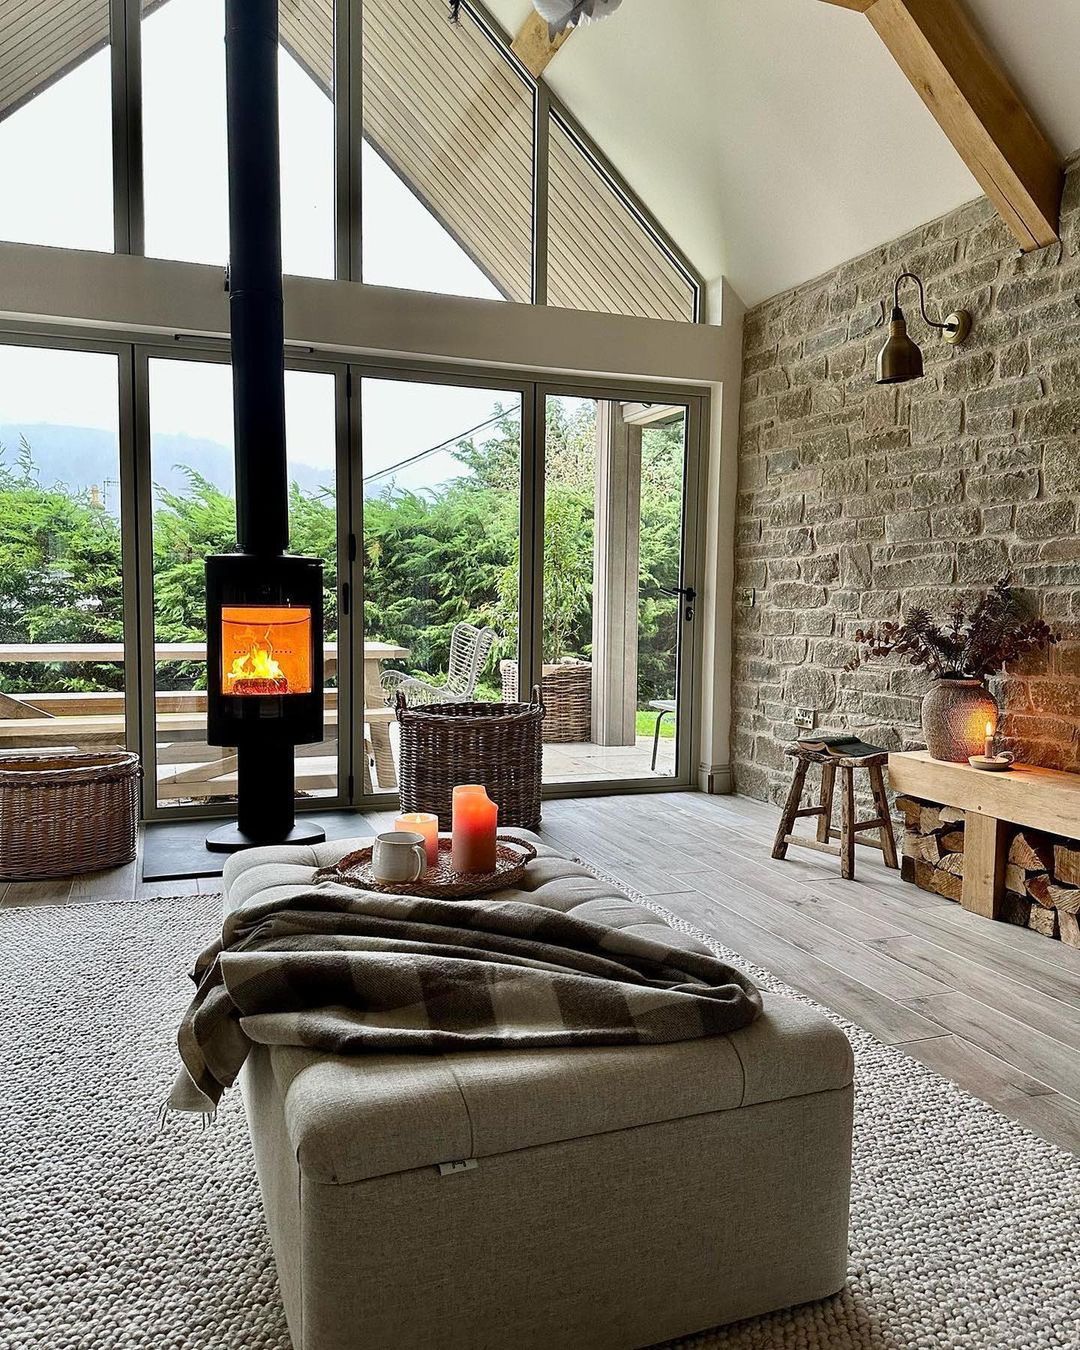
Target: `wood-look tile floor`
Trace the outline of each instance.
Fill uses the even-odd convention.
[[[1053,1142],[1080,1153],[1080,951],[1021,928],[972,916],[950,901],[904,884],[873,849],[858,848],[856,881],[844,882],[832,861],[793,848],[783,863],[768,857],[779,814],[774,808],[748,799],[679,793],[547,801],[541,834],[553,845],[584,858],[708,932],[721,942]],[[59,882],[9,883],[0,896],[0,905],[50,905],[216,892],[221,880],[140,883],[137,861],[127,867]],[[358,835],[389,824],[389,812],[358,817]]]

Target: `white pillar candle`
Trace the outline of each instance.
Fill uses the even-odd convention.
[[[438,837],[439,821],[436,815],[429,813],[405,813],[395,820],[394,830],[418,833],[424,838],[428,867],[436,867],[438,860]]]

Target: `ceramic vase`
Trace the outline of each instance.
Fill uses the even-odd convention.
[[[966,762],[970,756],[983,754],[987,721],[996,728],[999,715],[997,702],[981,680],[972,678],[942,677],[934,681],[925,695],[922,706],[922,729],[930,755],[934,759],[953,762]]]

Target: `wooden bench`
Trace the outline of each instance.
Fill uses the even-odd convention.
[[[899,793],[964,810],[965,818],[961,903],[965,909],[992,918],[1000,918],[1004,893],[1008,825],[1017,825],[1068,838],[1080,838],[1080,775],[1016,763],[1011,771],[995,773],[977,770],[966,764],[933,760],[926,751],[889,754],[890,785]]]
[[[397,776],[390,735],[391,714],[386,716],[380,678],[384,662],[407,659],[410,649],[377,640],[365,640],[362,646],[365,714],[379,786],[384,789],[397,787]],[[59,708],[59,700],[75,698],[87,716],[106,711],[123,714],[123,695],[117,693],[40,695],[31,693],[17,696],[0,692],[0,749],[25,747],[37,742],[9,738],[9,726],[18,721],[33,721],[43,713],[47,719],[52,713],[72,710]],[[126,656],[123,643],[28,643],[0,644],[0,669],[6,664],[47,663],[61,666],[86,663],[122,665]],[[156,663],[206,662],[206,644],[202,642],[155,643],[154,656]],[[157,694],[156,713],[193,711],[185,692]],[[118,734],[114,726],[106,725],[101,736],[88,726],[87,731],[95,745],[123,742],[123,731]],[[337,641],[324,643],[325,675],[330,678],[338,671]],[[364,791],[371,791],[370,772],[367,757],[364,761]],[[96,698],[120,702],[91,704],[85,700]],[[198,691],[190,691],[197,699],[206,697]],[[335,691],[327,691],[329,707]],[[55,700],[41,706],[43,699]]]

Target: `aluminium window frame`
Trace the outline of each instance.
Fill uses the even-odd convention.
[[[118,423],[118,451],[123,629],[123,677],[125,744],[137,750],[141,744],[141,699],[139,625],[141,599],[137,524],[138,504],[137,500],[135,358],[133,344],[112,337],[76,334],[71,331],[47,332],[5,324],[0,325],[0,346],[17,346],[31,349],[68,351],[112,355],[117,359]]]
[[[339,611],[338,793],[296,802],[298,813],[341,809],[392,810],[399,805],[398,793],[361,791],[363,669],[362,450],[360,395],[362,377],[448,384],[520,393],[523,402],[519,555],[519,686],[525,694],[542,678],[543,468],[546,398],[551,395],[676,404],[686,409],[680,585],[698,585],[704,574],[704,516],[710,396],[702,386],[479,365],[432,359],[395,358],[306,345],[288,341],[286,367],[335,375],[335,407],[338,583],[350,585],[349,612]],[[117,356],[119,366],[122,570],[124,592],[125,720],[128,746],[138,752],[147,768],[143,791],[143,820],[216,819],[234,814],[233,804],[158,806],[156,795],[156,752],[153,587],[153,492],[150,451],[148,362],[152,359],[229,363],[228,339],[177,335],[172,343],[134,330],[120,333],[74,332],[69,326],[0,322],[0,344],[104,352]],[[694,787],[699,720],[700,670],[705,634],[700,617],[682,627],[677,670],[680,728],[674,777],[581,780],[544,784],[544,799],[680,790]]]
[[[147,823],[175,820],[228,818],[235,815],[235,799],[224,798],[210,805],[160,803],[157,794],[157,756],[153,530],[153,497],[149,367],[152,360],[186,361],[227,366],[232,363],[228,340],[209,338],[178,338],[172,347],[153,340],[133,340],[134,456],[136,510],[134,516],[140,588],[137,630],[139,685],[137,746],[144,768],[141,818]],[[344,584],[351,571],[348,511],[336,510],[338,597],[338,656],[337,791],[316,797],[296,799],[297,811],[339,810],[350,806],[354,795],[356,738],[352,733],[356,633],[363,626],[354,622],[358,610]],[[286,371],[307,371],[333,376],[335,383],[335,501],[352,501],[353,457],[351,453],[347,372],[340,361],[328,360],[308,346],[286,343]]]

